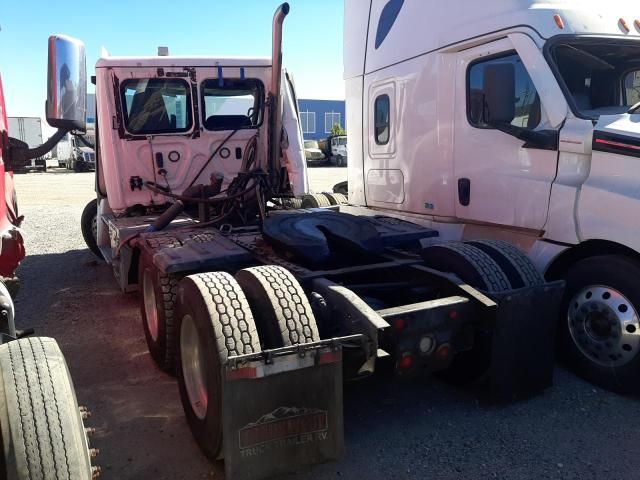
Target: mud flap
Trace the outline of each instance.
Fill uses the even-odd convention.
[[[313,464],[339,459],[344,451],[343,414],[342,348],[338,343],[325,341],[293,347],[287,347],[258,354],[230,357],[223,369],[223,449],[226,479],[231,480],[256,480],[298,470]]]
[[[555,336],[559,307],[564,288],[564,281],[559,281],[497,294],[487,294],[498,303],[493,330],[492,359],[489,377],[492,398],[499,401],[509,401],[518,398],[530,396],[552,386],[555,355]]]

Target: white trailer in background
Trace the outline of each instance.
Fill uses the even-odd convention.
[[[640,371],[640,239],[637,222],[640,204],[640,12],[632,1],[511,0],[428,2],[417,0],[346,0],[345,5],[344,69],[346,82],[349,164],[349,201],[370,211],[395,215],[437,229],[446,240],[473,240],[481,237],[505,240],[524,249],[547,279],[566,279],[567,287],[558,324],[561,350],[579,374],[610,389],[637,390]]]
[[[41,117],[8,117],[8,125],[12,137],[27,144],[29,148],[34,148],[43,144],[42,121]],[[26,166],[27,169],[41,169],[46,170],[47,167],[58,166],[58,162],[56,158],[48,155],[31,160],[31,165]]]
[[[8,122],[11,133],[12,136],[26,143],[30,149],[43,144],[42,124],[41,118],[37,117],[8,117]]]
[[[71,158],[73,150],[71,141],[68,136],[59,141],[55,149],[55,155],[57,159],[59,166],[67,167]]]

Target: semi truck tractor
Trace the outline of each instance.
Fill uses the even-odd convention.
[[[439,231],[441,239],[470,242],[483,238],[505,241],[524,249],[546,280],[564,279],[567,283],[558,318],[558,351],[578,375],[615,391],[638,390],[640,371],[640,238],[636,219],[640,209],[638,156],[640,147],[640,19],[634,1],[499,0],[473,3],[458,1],[442,3],[394,0],[345,1],[344,66],[346,85],[349,161],[348,180],[349,202],[370,211],[411,221]]]
[[[30,337],[32,331],[16,329],[13,298],[17,292],[16,269],[25,255],[24,243],[20,228],[23,217],[19,216],[12,170],[46,154],[69,129],[83,129],[84,115],[83,96],[87,86],[84,71],[84,45],[63,35],[49,38],[49,62],[47,118],[50,125],[59,128],[53,140],[36,142],[37,146],[31,149],[27,143],[13,139],[6,114],[2,82],[0,77],[0,197],[0,285],[0,431],[3,457],[0,461],[0,479],[68,479],[89,480],[100,475],[100,468],[90,463],[99,451],[89,448],[88,437],[94,429],[84,427],[84,420],[91,413],[84,407],[79,407],[65,359],[56,341],[52,338]]]
[[[187,57],[103,57],[96,63],[96,198],[86,206],[81,228],[89,247],[111,267],[122,292],[138,291],[143,330],[151,356],[160,368],[176,376],[186,419],[203,453],[212,460],[224,457],[228,479],[258,479],[339,457],[343,454],[342,381],[370,376],[384,361],[400,376],[410,379],[432,371],[459,385],[483,380],[492,396],[509,400],[537,392],[552,385],[555,319],[564,282],[546,282],[526,256],[510,244],[489,240],[445,242],[439,230],[364,206],[359,213],[347,212],[348,206],[326,202],[328,208],[290,209],[292,197],[307,191],[304,150],[293,84],[282,66],[282,35],[289,4],[282,4],[274,16],[271,58]]]

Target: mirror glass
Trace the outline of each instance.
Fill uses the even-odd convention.
[[[73,38],[61,35],[53,35],[49,37],[48,54],[48,80],[46,112],[47,121],[52,127],[85,131],[86,126],[86,92],[87,88],[85,48],[83,43]]]

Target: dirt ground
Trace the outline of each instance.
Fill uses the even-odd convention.
[[[222,463],[211,464],[200,454],[184,420],[175,380],[156,369],[145,347],[136,294],[124,295],[117,288],[109,268],[87,251],[80,232],[80,217],[83,207],[93,196],[93,174],[60,171],[16,176],[21,215],[26,217],[24,226],[28,255],[19,271],[23,286],[16,303],[18,328],[34,327],[38,335],[55,337],[66,355],[80,401],[94,413],[88,424],[98,429],[92,444],[101,450],[96,463],[103,467],[105,479],[181,479],[224,478]],[[530,400],[500,407],[481,404],[475,391],[456,389],[427,379],[403,383],[383,376],[345,387],[345,427],[346,453],[344,461],[317,466],[288,479],[362,478],[371,479],[467,479],[490,478],[517,479],[640,479],[640,457],[636,454],[640,440],[640,411],[637,398],[626,398],[602,391],[557,367],[554,388]],[[311,187],[318,192],[346,178],[346,168],[310,168]]]

